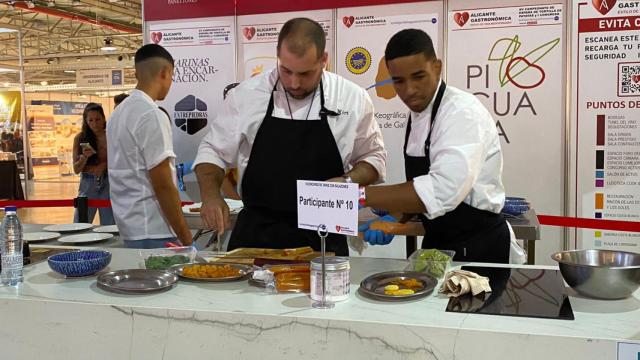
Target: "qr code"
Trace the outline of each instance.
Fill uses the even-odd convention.
[[[640,63],[623,63],[619,65],[619,72],[618,77],[619,81],[618,90],[619,95],[626,96],[640,96]]]

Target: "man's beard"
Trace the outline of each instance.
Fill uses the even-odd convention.
[[[291,93],[291,92],[287,90],[287,93],[293,98],[297,100],[302,100],[306,98],[315,92],[315,87],[313,90],[306,92],[300,95],[295,95]]]

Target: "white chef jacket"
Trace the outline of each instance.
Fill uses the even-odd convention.
[[[166,116],[146,93],[134,89],[130,96],[114,110],[107,122],[108,166],[111,202],[115,219],[121,238],[127,240],[157,239],[162,238],[175,237],[162,212],[149,178],[149,171],[167,158],[171,159],[172,182],[176,183],[175,164],[175,155],[173,148],[171,126]]]
[[[432,130],[430,125],[434,98],[424,111],[419,113],[411,112],[411,131],[407,144],[407,154],[411,156],[425,156],[425,144],[429,131],[433,131],[431,138],[430,157],[431,165],[429,174],[414,178],[414,188],[425,206],[427,218],[433,219],[455,209],[462,201],[477,209],[500,213],[505,199],[505,192],[501,177],[503,164],[500,142],[495,123],[491,115],[475,96],[451,86],[447,86]]]
[[[275,69],[243,82],[230,93],[217,117],[211,122],[210,129],[201,142],[193,167],[201,163],[215,164],[223,169],[238,167],[238,190],[241,191],[242,178],[248,164],[252,146],[259,128],[265,116],[271,92],[278,78],[278,74]],[[324,71],[322,77],[325,102],[325,108],[341,114],[335,117],[328,116],[328,124],[336,142],[343,163],[344,173],[348,172],[357,162],[364,161],[373,166],[379,174],[378,182],[384,182],[386,154],[380,129],[374,118],[374,109],[370,98],[366,91],[352,82],[332,73]],[[319,86],[314,95],[309,95],[306,99],[298,100],[288,97],[291,108],[291,115],[282,84],[278,82],[278,86],[274,94],[274,107],[273,116],[298,121],[310,120],[318,120],[320,108],[320,91]]]

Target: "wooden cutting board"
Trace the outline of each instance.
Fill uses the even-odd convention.
[[[208,260],[211,262],[225,262],[252,265],[256,259],[262,259],[286,261],[308,262],[322,254],[319,252],[313,251],[312,247],[302,247],[304,248],[286,249],[247,248],[238,248],[224,255]],[[334,256],[333,252],[327,252],[326,256]]]

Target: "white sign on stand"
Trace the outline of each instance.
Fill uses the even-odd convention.
[[[297,180],[297,190],[298,228],[317,231],[320,225],[325,225],[327,232],[352,236],[357,236],[358,218],[358,203],[359,193],[358,184],[352,183],[344,183],[302,180]]]
[[[640,359],[640,343],[634,343],[618,342],[617,355],[617,360],[635,360]]]

